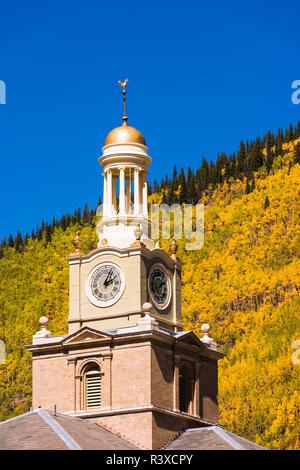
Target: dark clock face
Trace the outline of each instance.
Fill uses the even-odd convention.
[[[157,307],[162,309],[166,307],[169,302],[170,292],[169,283],[169,279],[163,267],[159,265],[152,266],[149,276],[149,288],[152,299],[157,306]]]
[[[113,266],[107,265],[100,268],[95,272],[91,280],[91,289],[94,296],[99,300],[104,301],[108,301],[117,295],[120,290],[121,284],[121,279],[119,271]]]

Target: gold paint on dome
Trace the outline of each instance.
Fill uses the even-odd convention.
[[[136,143],[146,145],[145,139],[141,133],[136,129],[134,127],[128,126],[126,122],[121,126],[116,128],[110,131],[105,140],[104,146],[114,144],[132,143]]]

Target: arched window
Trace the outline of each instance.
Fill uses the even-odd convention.
[[[100,369],[98,365],[93,363],[86,367],[84,374],[84,404],[86,409],[95,408],[99,408],[101,405],[101,376]]]

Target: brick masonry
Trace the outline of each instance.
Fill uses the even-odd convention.
[[[140,448],[155,449],[160,448],[185,429],[205,425],[201,418],[215,423],[218,418],[217,389],[217,356],[209,357],[207,350],[190,341],[175,341],[172,337],[154,332],[139,332],[116,338],[86,328],[79,331],[69,340],[54,346],[48,345],[35,348],[33,356],[33,408],[42,407],[51,411],[55,406],[58,412],[80,416],[90,419],[119,434]],[[101,372],[101,409],[85,410],[84,395],[84,375],[85,367],[92,362],[97,363]],[[184,366],[189,372],[193,393],[187,414],[179,412],[178,388],[179,370]]]

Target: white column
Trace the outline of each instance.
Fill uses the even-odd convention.
[[[144,170],[142,175],[143,181],[142,189],[143,205],[143,213],[144,217],[148,217],[148,205],[147,201],[148,195],[147,178],[147,174],[146,170]]]
[[[108,170],[107,171],[107,215],[108,217],[112,215],[112,173],[110,169]]]
[[[112,178],[112,208],[111,213],[114,217],[116,215],[117,209],[117,200],[116,183],[116,176],[113,175]]]
[[[103,197],[103,216],[104,218],[107,214],[107,179],[106,172],[103,172],[104,180]]]
[[[140,197],[139,178],[139,170],[140,169],[136,168],[134,170],[134,215],[138,215],[140,211],[139,212]]]
[[[126,192],[126,213],[129,214],[130,214],[131,206],[131,175],[130,171],[131,171],[129,168],[129,173],[127,178],[126,179],[127,183]]]
[[[125,170],[122,166],[119,171],[120,171],[119,176],[120,181],[119,190],[119,214],[121,215],[125,215]]]

